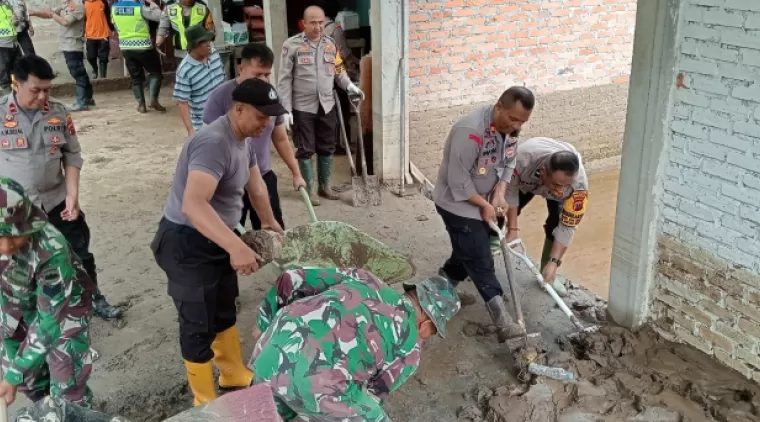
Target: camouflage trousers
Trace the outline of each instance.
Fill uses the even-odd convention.
[[[390,419],[382,407],[379,399],[354,383],[347,383],[340,370],[324,370],[314,374],[308,365],[295,365],[288,374],[279,374],[264,380],[259,374],[278,374],[281,362],[276,359],[268,359],[269,353],[263,353],[250,368],[254,370],[254,379],[252,384],[267,384],[272,390],[278,411],[284,421],[355,422],[390,422]],[[319,394],[311,392],[320,388],[320,386],[334,388],[333,394]],[[307,371],[313,373],[307,376]]]
[[[23,382],[17,389],[31,400],[36,401],[48,395],[57,400],[63,400],[90,408],[92,399],[92,392],[86,384],[92,371],[92,356],[90,350],[90,341],[88,328],[90,317],[84,319],[85,325],[78,327],[67,327],[48,353],[44,362],[37,368],[25,373]],[[22,339],[4,338],[2,346],[1,365],[4,373],[18,354],[28,345]],[[27,328],[20,325],[16,331],[26,333]]]

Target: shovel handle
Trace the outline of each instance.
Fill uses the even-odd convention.
[[[510,248],[506,241],[506,238],[504,233],[494,221],[489,221],[488,224],[490,228],[496,232],[499,238],[510,292],[511,299],[517,323],[522,330],[526,344],[527,342],[525,323],[520,301],[518,300],[515,289],[515,277],[509,251]]]
[[[309,194],[304,186],[300,186],[299,191],[306,206],[307,210],[309,214],[310,220],[313,223],[318,222],[318,220],[313,207]]]

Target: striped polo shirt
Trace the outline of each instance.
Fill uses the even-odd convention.
[[[188,54],[182,60],[175,74],[175,82],[173,98],[179,102],[187,102],[190,109],[190,115],[193,127],[197,130],[202,126],[203,109],[207,99],[213,90],[224,81],[225,77],[223,63],[220,56],[217,52],[212,52],[206,63],[198,61]]]

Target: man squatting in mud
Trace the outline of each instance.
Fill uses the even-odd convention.
[[[48,395],[58,402],[66,400],[89,408],[92,396],[87,384],[92,368],[88,329],[93,309],[93,297],[96,287],[64,235],[49,221],[44,211],[33,204],[21,185],[12,179],[0,178],[0,300],[0,321],[2,332],[2,380],[0,384],[0,396],[9,404],[14,402],[18,390],[34,402]]]
[[[507,189],[507,200],[509,207],[507,214],[508,229],[507,242],[518,238],[518,216],[523,208],[537,195],[546,199],[548,214],[544,227],[545,237],[540,265],[546,283],[550,283],[558,294],[566,295],[566,289],[562,281],[557,277],[557,268],[561,265],[563,256],[571,242],[577,227],[586,211],[588,198],[588,179],[580,155],[573,146],[565,142],[543,137],[536,137],[522,142],[517,153],[514,173]]]
[[[180,344],[195,405],[206,403],[217,398],[211,359],[220,371],[219,389],[248,387],[253,375],[244,365],[236,320],[236,299],[238,295],[237,273],[247,275],[257,270],[259,256],[244,243],[234,231],[240,220],[243,207],[242,196],[245,188],[264,229],[283,233],[273,214],[266,186],[261,176],[254,151],[245,138],[260,136],[272,118],[286,114],[273,87],[262,79],[252,78],[241,82],[232,92],[233,105],[226,115],[203,127],[186,141],[181,151],[163,217],[151,245],[156,261],[168,277],[168,292],[174,301],[179,317]]]
[[[19,182],[36,205],[46,212],[50,223],[63,233],[94,283],[99,285],[94,255],[90,251],[90,230],[79,204],[79,182],[83,160],[80,146],[72,118],[64,104],[49,97],[54,73],[49,63],[39,56],[28,55],[18,59],[13,71],[13,92],[0,98],[0,116],[5,116],[0,131],[0,177],[9,177]],[[121,317],[121,310],[109,304],[98,288],[94,297],[95,315],[108,319]]]
[[[254,338],[258,339],[249,364],[254,373],[253,384],[265,384],[271,388],[280,414],[285,421],[298,420],[382,422],[391,420],[382,408],[382,401],[411,377],[419,366],[422,341],[436,334],[444,338],[446,324],[461,307],[455,288],[444,278],[436,276],[416,284],[403,283],[405,294],[400,294],[364,269],[292,268],[280,276],[261,304]]]
[[[495,104],[480,108],[461,118],[453,125],[445,144],[443,158],[434,192],[434,200],[437,212],[441,215],[452,245],[452,254],[439,271],[440,275],[450,280],[454,286],[470,277],[485,302],[491,318],[498,330],[497,335],[500,342],[520,334],[520,327],[512,322],[503,298],[503,291],[496,275],[490,240],[491,232],[488,222],[504,216],[507,210],[506,191],[515,167],[515,156],[517,152],[517,136],[523,124],[529,120],[535,101],[531,91],[523,87],[511,87],[504,92]]]

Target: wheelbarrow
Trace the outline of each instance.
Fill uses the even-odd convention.
[[[310,217],[310,223],[286,230],[282,245],[269,263],[262,269],[265,273],[280,274],[287,268],[294,266],[305,266],[366,269],[388,284],[409,280],[415,275],[416,269],[411,259],[371,236],[348,224],[336,221],[319,221],[310,202],[306,189],[302,187],[299,190]],[[245,241],[255,249],[255,242]]]

